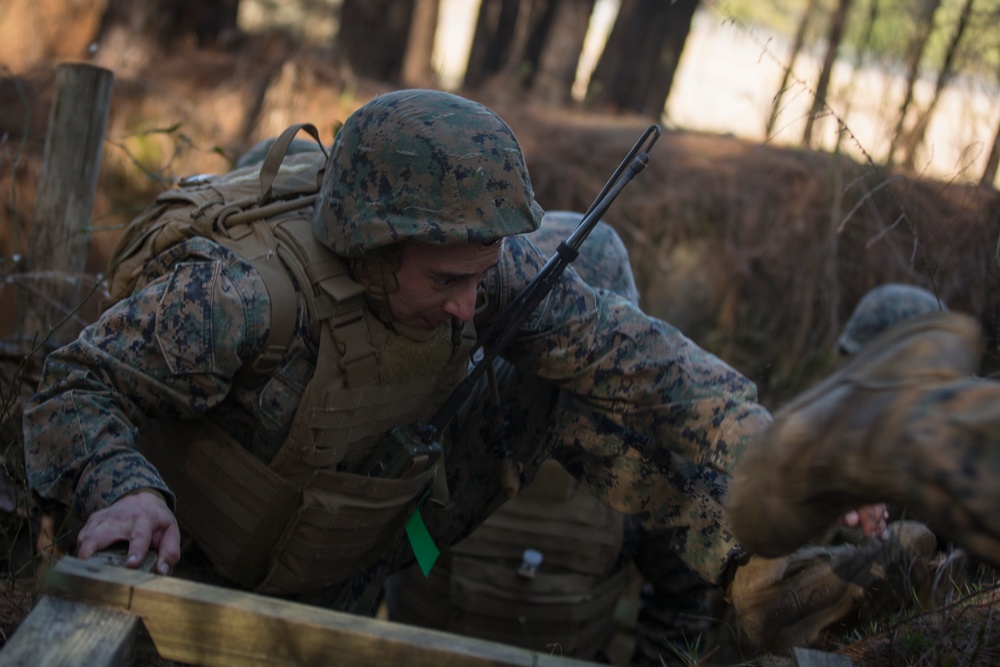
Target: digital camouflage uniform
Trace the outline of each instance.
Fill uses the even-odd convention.
[[[648,316],[624,297],[591,287],[569,269],[495,363],[500,402],[495,408],[482,382],[443,434],[443,471],[452,502],[424,506],[423,517],[436,543],[444,547],[464,537],[507,499],[502,476],[517,461],[521,484],[529,483],[542,461],[553,457],[611,507],[634,515],[652,530],[674,529],[671,546],[694,572],[716,584],[744,551],[730,531],[721,508],[735,463],[769,420],[750,381],[666,323]],[[175,503],[171,490],[137,449],[137,441],[153,419],[172,421],[208,417],[263,463],[271,461],[288,436],[301,392],[313,375],[316,351],[307,315],[300,302],[294,340],[276,371],[263,379],[239,372],[263,351],[272,310],[262,278],[249,262],[209,239],[194,238],[177,244],[148,263],[132,296],[112,306],[74,342],[48,356],[39,391],[24,414],[25,444],[30,486],[42,496],[62,501],[83,518],[137,489],[154,488]],[[486,108],[444,93],[406,91],[380,96],[351,116],[334,144],[314,223],[316,237],[336,254],[362,262],[381,249],[406,239],[425,243],[490,242],[509,228],[534,229],[540,216],[524,171],[522,192],[510,186],[523,162],[507,126]],[[388,538],[380,559],[321,591],[292,597],[356,612],[371,612],[385,577],[413,559],[403,530]],[[484,277],[477,329],[492,320],[540,270],[546,258],[524,235],[508,236],[498,265]],[[470,169],[444,145],[426,140],[424,132],[484,146],[487,167]],[[350,143],[359,136],[396,150],[374,156],[368,143]],[[442,179],[451,184],[448,199],[428,202],[429,193],[440,192]],[[489,153],[495,145],[513,146],[505,153]],[[426,170],[408,170],[415,159]],[[395,161],[404,166],[388,174]]]
[[[679,529],[645,530],[629,517],[621,561],[631,558],[646,582],[641,591],[636,630],[636,645],[630,664],[634,666],[683,664],[681,657],[702,653],[716,641],[715,634],[724,611],[723,591],[721,587],[707,583],[679,558],[674,548]],[[601,223],[589,237],[572,267],[591,285],[610,289],[639,305],[640,300],[625,245],[612,228]],[[565,239],[580,215],[563,212],[548,212],[540,229],[531,236],[532,241],[547,254],[552,254],[560,241]]]

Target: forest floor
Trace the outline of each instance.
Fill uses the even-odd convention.
[[[893,279],[930,285],[954,308],[979,315],[991,341],[998,328],[1000,278],[992,254],[999,236],[1000,204],[996,191],[896,174],[891,179],[875,167],[826,154],[760,145],[723,135],[665,132],[648,168],[607,215],[628,244],[647,311],[670,322],[758,382],[763,402],[771,408],[833,367],[829,352],[839,327],[859,297],[873,285]],[[298,121],[313,121],[327,139],[336,123],[387,85],[355,80],[320,57],[295,51],[286,43],[264,41],[226,52],[173,54],[117,81],[95,208],[93,243],[83,275],[96,280],[123,225],[176,176],[227,170],[242,150]],[[509,90],[496,88],[470,93],[506,117],[524,146],[539,202],[546,208],[584,210],[650,120],[531,107]],[[942,575],[936,608],[890,618],[832,638],[823,648],[845,656],[859,666],[1000,664],[1000,639],[994,626],[998,594],[990,572],[958,582]],[[6,259],[22,251],[40,165],[52,79],[52,71],[43,69],[0,84],[0,132],[6,157],[23,150],[23,157],[2,164],[0,198],[3,202],[0,249]],[[9,576],[0,590],[0,636],[8,638],[33,605],[37,591],[31,556],[38,516],[24,517],[24,487],[13,481],[0,494]],[[17,425],[19,406],[37,381],[37,359],[27,363],[15,327],[26,297],[16,289],[28,280],[5,263],[0,291],[0,335],[12,341],[0,364],[4,413]],[[15,429],[4,432],[4,465],[19,480],[19,440]],[[80,326],[93,316],[92,306],[80,310]],[[767,657],[759,664],[782,665],[779,657]]]

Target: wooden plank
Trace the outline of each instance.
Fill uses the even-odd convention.
[[[75,601],[46,596],[41,598],[0,652],[0,665],[7,667],[63,666],[68,667],[122,667],[132,664],[135,639],[141,620],[137,615]]]
[[[44,584],[46,594],[127,610],[140,616],[161,657],[206,666],[315,666],[367,667],[373,664],[403,664],[414,667],[515,667],[568,667],[594,664],[535,652],[511,646],[403,625],[170,577],[159,576],[65,557],[52,569]]]

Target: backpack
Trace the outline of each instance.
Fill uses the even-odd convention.
[[[109,296],[101,305],[102,312],[132,294],[143,270],[150,260],[170,247],[193,237],[206,237],[230,248],[253,265],[264,279],[272,305],[272,318],[269,337],[263,352],[253,364],[255,372],[264,373],[273,368],[283,355],[293,334],[295,323],[295,292],[291,274],[303,285],[311,283],[310,264],[327,261],[327,253],[311,236],[312,211],[322,181],[327,154],[314,125],[302,123],[290,126],[275,139],[262,162],[217,175],[201,175],[182,179],[176,187],[161,193],[147,209],[129,223],[112,252],[106,276]],[[289,147],[298,131],[305,131],[315,139],[319,150],[288,154]],[[314,299],[307,298],[308,304],[315,313],[317,305]],[[279,248],[278,235],[286,243]]]

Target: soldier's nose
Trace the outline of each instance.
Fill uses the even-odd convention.
[[[474,285],[469,288],[464,289],[447,300],[444,305],[445,312],[463,322],[471,321],[474,315],[476,303],[477,293],[476,286]]]

